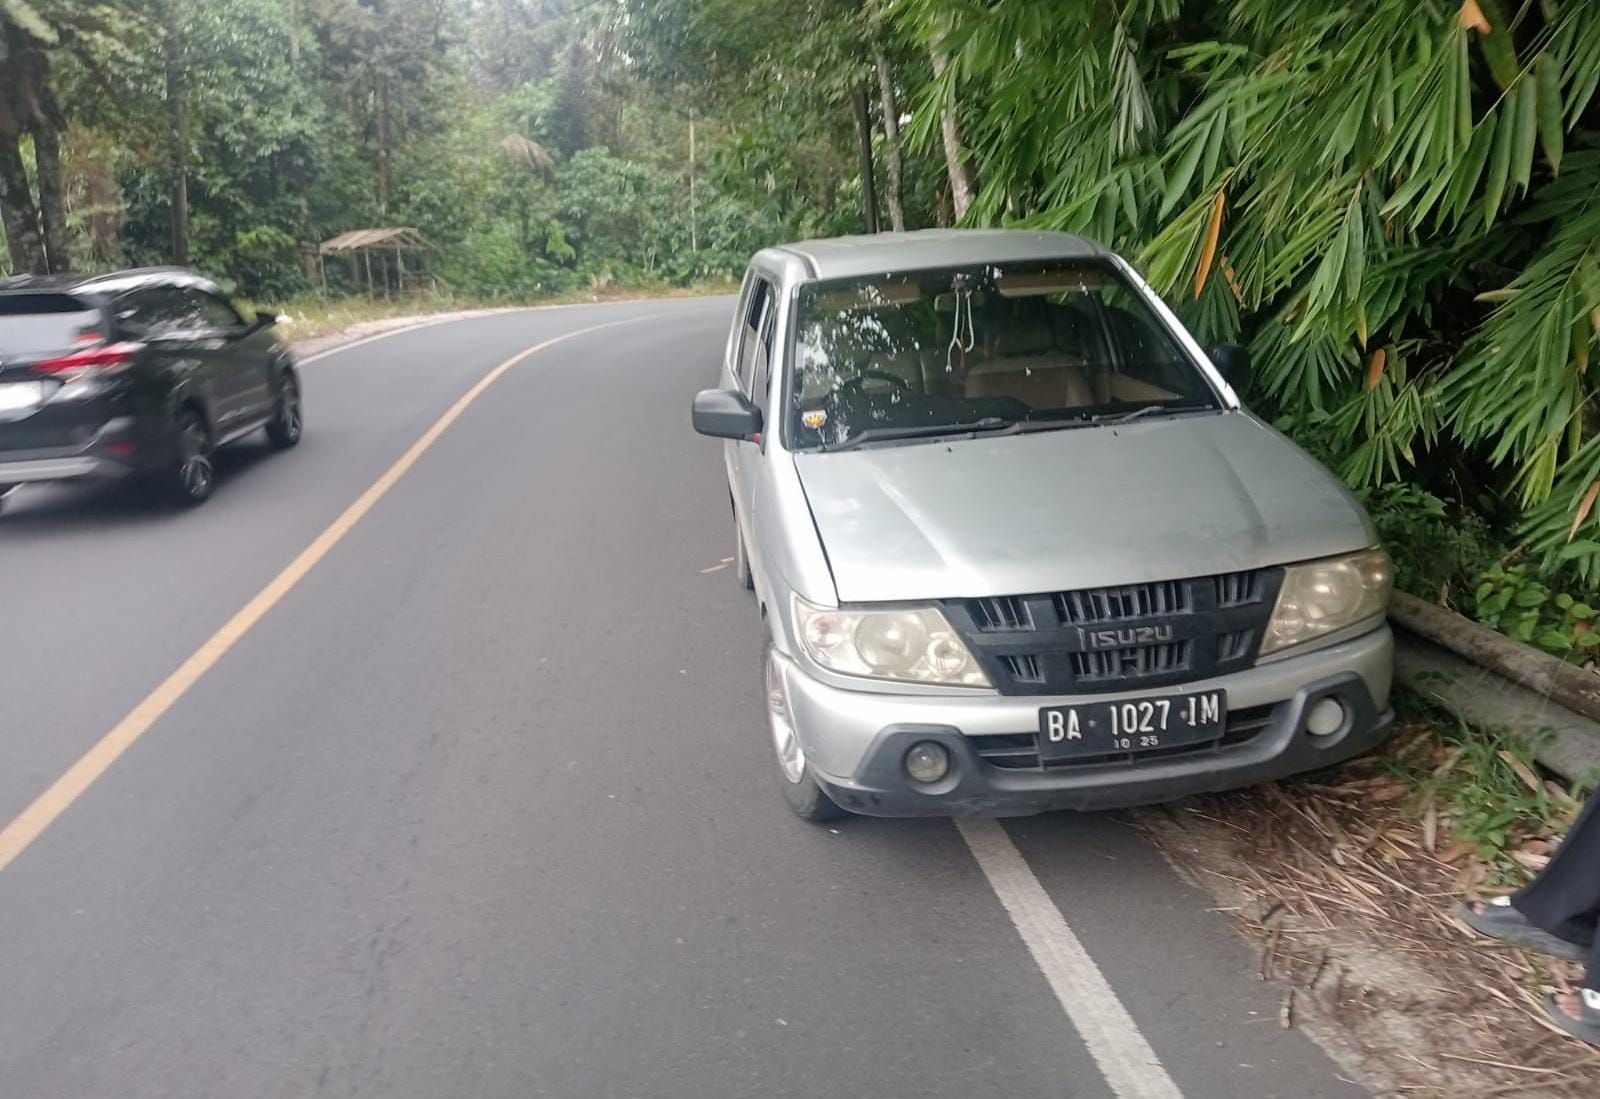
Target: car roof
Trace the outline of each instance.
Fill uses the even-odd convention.
[[[768,251],[786,258],[797,257],[804,262],[810,280],[857,277],[894,271],[954,266],[976,263],[1028,260],[1102,258],[1110,254],[1101,245],[1074,234],[1046,231],[991,229],[931,229],[809,240],[780,245]]]
[[[183,286],[214,292],[219,291],[215,283],[184,267],[147,267],[93,275],[71,274],[47,275],[22,274],[0,278],[0,293],[53,292],[109,297],[147,286]]]

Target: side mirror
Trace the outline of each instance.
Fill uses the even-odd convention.
[[[760,410],[753,405],[745,395],[736,391],[721,389],[708,389],[697,394],[693,400],[692,421],[695,431],[705,436],[741,440],[751,440],[759,436],[763,428],[763,418]]]
[[[1231,344],[1222,344],[1212,349],[1209,356],[1228,384],[1236,388],[1242,384],[1249,372],[1250,364],[1249,351],[1242,346]]]
[[[277,314],[258,311],[255,315],[253,322],[248,327],[248,331],[258,331],[273,328],[277,323]]]

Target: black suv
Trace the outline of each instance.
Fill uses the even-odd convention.
[[[202,503],[213,491],[212,451],[260,428],[277,448],[295,446],[303,430],[298,376],[289,350],[273,335],[269,315],[246,321],[215,284],[184,269],[146,269],[99,276],[17,276],[0,280],[0,501],[19,484],[73,478],[142,475],[185,504]]]

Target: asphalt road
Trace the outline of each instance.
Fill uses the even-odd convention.
[[[761,714],[756,612],[725,568],[732,532],[716,446],[688,431],[689,397],[714,379],[731,304],[711,300],[538,310],[435,325],[342,350],[304,366],[307,437],[288,455],[247,444],[223,462],[217,496],[199,511],[176,513],[103,488],[24,489],[0,521],[0,825],[17,817],[362,496],[457,399],[510,355],[558,335],[609,323],[550,346],[507,370],[245,631],[0,872],[0,1098],[319,1097],[1111,1097],[1101,1061],[1062,1008],[1111,1019],[1091,986],[1056,993],[957,828],[947,821],[852,820],[824,829],[793,819],[781,802]],[[1306,1037],[1278,1026],[1279,992],[1255,981],[1250,953],[1120,817],[1060,814],[1005,823],[1003,831],[1132,1024],[1186,1099],[1362,1096]]]

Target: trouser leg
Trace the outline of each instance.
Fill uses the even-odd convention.
[[[1600,791],[1590,796],[1582,813],[1548,865],[1522,890],[1513,897],[1513,905],[1535,925],[1570,942],[1589,944],[1597,941],[1597,924],[1600,920]],[[1591,967],[1590,980],[1600,980],[1600,963]]]

